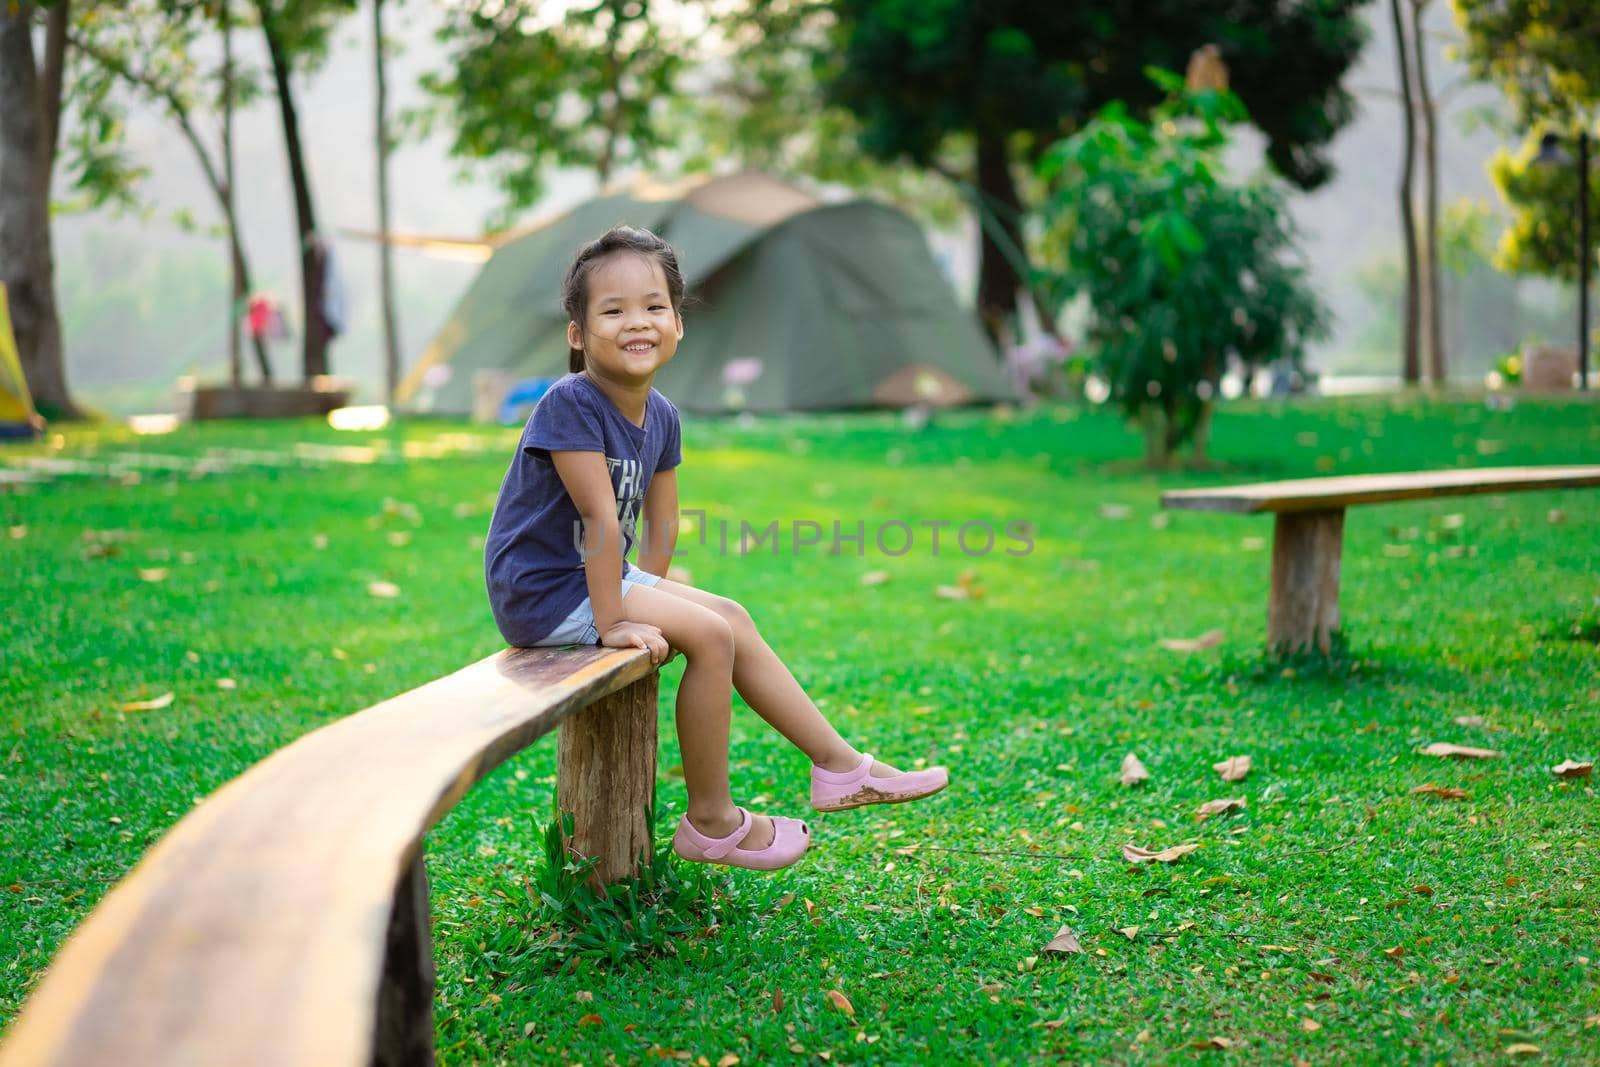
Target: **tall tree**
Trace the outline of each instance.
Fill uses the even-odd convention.
[[[911,166],[878,161],[858,149],[860,124],[853,114],[822,99],[819,81],[836,58],[830,50],[831,0],[725,0],[636,6],[600,1],[577,5],[552,18],[546,5],[481,1],[454,6],[441,36],[450,49],[448,66],[423,78],[433,97],[433,106],[404,116],[410,133],[426,133],[440,122],[452,130],[452,154],[490,166],[506,197],[497,221],[502,224],[543,195],[543,177],[554,165],[590,169],[603,183],[620,168],[665,162],[690,174],[740,165],[806,179],[868,189],[931,221],[950,223],[960,216],[961,201],[941,177]]]
[[[1465,57],[1473,74],[1498,85],[1513,105],[1526,136],[1519,152],[1500,151],[1489,165],[1490,175],[1512,209],[1511,225],[1501,241],[1499,265],[1515,272],[1576,279],[1580,254],[1595,265],[1600,245],[1600,166],[1581,178],[1575,165],[1548,167],[1535,163],[1541,133],[1556,132],[1569,144],[1580,130],[1594,136],[1600,116],[1600,9],[1590,0],[1455,0],[1457,16],[1466,36]],[[1580,179],[1589,182],[1591,247],[1575,249],[1577,228],[1572,217]]]
[[[862,148],[882,158],[907,158],[927,166],[954,141],[970,145],[966,172],[983,225],[979,306],[992,327],[1013,314],[1021,270],[1023,198],[1014,167],[1033,164],[1046,144],[1075,129],[1111,100],[1124,100],[1137,114],[1149,111],[1162,97],[1144,74],[1149,66],[1181,70],[1198,46],[1215,43],[1256,126],[1267,136],[1269,157],[1279,171],[1302,188],[1316,187],[1332,174],[1324,146],[1353,115],[1353,104],[1340,83],[1366,39],[1356,11],[1365,0],[1326,0],[1315,5],[1287,0],[1118,0],[1092,5],[1044,5],[1018,0],[973,4],[903,0],[834,0],[837,23],[834,45],[840,56],[828,91],[863,121]]]
[[[389,158],[391,145],[387,114],[386,44],[383,25],[383,0],[372,0],[374,49],[376,177],[379,222],[380,291],[384,334],[385,401],[393,409],[399,377],[398,339],[393,294],[392,249],[390,245]]]
[[[1435,386],[1445,386],[1447,375],[1447,356],[1444,345],[1439,233],[1438,110],[1428,76],[1425,18],[1433,0],[1409,0],[1414,73],[1414,97],[1418,116],[1421,120],[1423,175],[1422,183],[1424,216],[1420,260],[1421,273],[1420,318],[1423,360],[1428,380]]]
[[[302,351],[303,378],[308,382],[329,372],[327,349],[332,333],[325,314],[328,263],[327,248],[318,234],[313,195],[299,124],[299,116],[292,81],[294,73],[316,69],[325,60],[333,25],[355,9],[356,0],[252,0],[266,44],[285,143],[295,208],[300,260],[303,346]]]
[[[1415,95],[1411,68],[1413,52],[1409,40],[1410,30],[1402,4],[1407,0],[1389,0],[1400,84],[1400,102],[1403,132],[1401,173],[1398,194],[1404,252],[1405,280],[1403,303],[1402,380],[1409,385],[1416,385],[1421,380],[1420,339],[1420,277],[1414,195],[1417,148]]]
[[[451,152],[463,158],[493,161],[496,177],[507,197],[507,215],[536,201],[543,192],[544,175],[553,167],[591,168],[603,183],[623,165],[648,162],[669,142],[664,115],[695,42],[680,38],[648,0],[592,0],[571,6],[552,22],[549,5],[532,0],[468,0],[451,8],[438,37],[451,49],[448,69],[424,77],[423,84],[438,101],[440,110],[413,117],[413,125],[426,132],[442,114],[455,129]]]
[[[697,35],[696,86],[677,94],[668,110],[672,122],[666,137],[687,171],[707,171],[735,164],[802,179],[868,191],[929,222],[948,226],[962,218],[964,199],[947,177],[963,164],[959,150],[946,153],[925,170],[903,161],[882,161],[860,151],[861,122],[848,109],[824,100],[821,85],[831,80],[840,57],[829,47],[834,16],[830,0],[740,0],[710,6],[706,32]]]
[[[49,199],[61,121],[63,80],[69,8],[65,0],[47,10],[43,62],[36,61],[32,32],[39,5],[11,0],[0,4],[0,282],[5,285],[23,372],[38,409],[48,417],[76,417],[80,414],[68,386],[56,299]]]
[[[233,0],[219,0],[217,14],[223,49],[223,58],[219,74],[222,121],[221,147],[224,191],[222,206],[227,223],[231,248],[238,250],[232,261],[228,332],[230,380],[237,389],[242,383],[240,341],[240,325],[244,317],[251,286],[247,267],[244,262],[236,215],[235,149],[234,128],[238,85],[233,47]],[[264,340],[257,331],[252,330],[251,335],[263,381],[271,382],[271,367],[266,355]]]
[[[76,80],[79,90],[106,76],[166,113],[191,151],[222,216],[222,232],[228,247],[231,279],[228,321],[230,375],[236,385],[241,379],[238,343],[246,296],[252,287],[250,266],[237,218],[232,155],[232,114],[242,81],[246,98],[254,94],[253,80],[241,78],[233,63],[231,4],[225,0],[199,4],[172,0],[133,0],[117,4],[117,18],[107,18],[106,4],[80,4],[67,34],[74,54],[84,60]],[[213,148],[202,133],[208,82],[216,82],[221,128],[218,148]],[[204,52],[202,41],[213,18],[222,36],[223,60],[214,71],[203,70],[196,57]],[[254,353],[262,380],[271,381],[272,371],[262,339],[253,338]]]

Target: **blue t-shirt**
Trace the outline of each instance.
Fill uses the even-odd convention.
[[[676,408],[653,388],[647,397],[644,427],[631,424],[588,376],[576,372],[557,381],[541,399],[530,416],[499,493],[485,547],[486,580],[491,607],[502,635],[511,645],[528,646],[550,634],[588,595],[581,545],[580,517],[549,456],[552,451],[598,451],[605,456],[618,506],[624,556],[633,548],[641,506],[653,475],[681,464],[681,433]]]

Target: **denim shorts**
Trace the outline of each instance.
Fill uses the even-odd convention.
[[[590,599],[586,597],[552,632],[536,643],[535,647],[578,645],[597,645],[600,638],[596,626]],[[662,578],[628,564],[625,569],[622,581],[621,595],[625,598],[634,586],[655,586]]]

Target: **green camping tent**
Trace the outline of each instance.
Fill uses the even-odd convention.
[[[15,437],[31,437],[37,433],[41,422],[35,410],[21,367],[11,325],[5,285],[0,284],[0,438]]]
[[[762,173],[743,172],[663,194],[643,190],[597,198],[538,228],[505,239],[496,249],[400,389],[400,400],[420,410],[463,415],[475,409],[474,393],[520,379],[560,376],[568,370],[568,353],[558,290],[576,248],[614,224],[625,223],[655,230],[677,248],[687,287],[685,338],[675,358],[657,376],[657,386],[681,408],[697,412],[830,410],[878,406],[943,405],[1015,399],[993,347],[936,268],[921,230],[907,215],[865,199],[832,205]]]

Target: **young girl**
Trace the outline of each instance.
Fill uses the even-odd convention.
[[[494,616],[508,643],[521,646],[592,644],[645,649],[658,665],[676,648],[687,659],[675,708],[689,807],[674,836],[674,851],[687,860],[773,870],[796,862],[809,846],[809,827],[798,819],[756,815],[734,805],[728,780],[731,689],[812,760],[811,805],[822,812],[911,800],[936,793],[948,784],[944,767],[904,773],[854,749],[836,732],[763,638],[746,610],[734,601],[664,578],[675,545],[680,431],[676,409],[652,385],[655,372],[672,358],[684,331],[680,310],[684,284],[673,249],[649,231],[619,225],[580,249],[563,284],[572,372],[552,386],[533,411],[501,488],[486,545],[487,584]],[[643,516],[637,567],[628,560]]]

